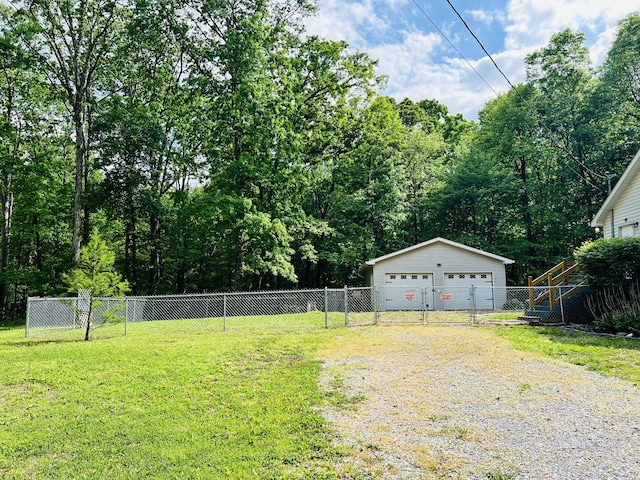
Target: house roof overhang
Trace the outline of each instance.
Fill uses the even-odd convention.
[[[640,149],[634,157],[604,202],[601,207],[592,220],[590,224],[593,227],[599,227],[604,226],[606,216],[613,208],[626,189],[632,181],[640,168]]]

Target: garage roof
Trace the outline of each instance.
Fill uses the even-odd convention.
[[[381,261],[397,256],[437,243],[442,243],[494,259],[502,262],[506,265],[515,263],[515,260],[510,259],[462,244],[440,237],[435,238],[406,248],[368,261],[362,266],[372,266]]]

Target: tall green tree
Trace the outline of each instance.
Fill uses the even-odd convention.
[[[334,138],[337,127],[333,112],[340,112],[347,101],[359,89],[366,90],[373,79],[373,63],[363,54],[347,54],[345,43],[324,41],[314,37],[303,38],[301,19],[313,9],[309,2],[290,0],[285,2],[267,1],[250,4],[223,1],[189,4],[209,29],[198,29],[190,22],[182,28],[190,71],[195,73],[190,82],[200,90],[208,116],[203,123],[205,143],[201,152],[208,162],[209,184],[207,190],[222,199],[241,199],[242,211],[248,206],[252,218],[262,220],[246,222],[244,215],[237,215],[233,228],[224,231],[235,238],[225,255],[233,273],[228,288],[239,289],[265,282],[259,280],[262,275],[288,271],[262,264],[262,273],[246,266],[249,262],[246,240],[262,233],[247,231],[247,227],[270,225],[265,231],[280,232],[280,247],[286,252],[290,244],[304,251],[305,258],[312,259],[314,247],[304,225],[319,224],[302,206],[310,179],[323,154],[316,149],[323,131]],[[235,210],[235,202],[224,209]],[[287,257],[292,266],[294,252]],[[285,279],[293,281],[296,277],[289,275]]]
[[[152,293],[183,291],[184,264],[168,268],[172,254],[181,251],[182,241],[169,237],[168,219],[172,217],[172,208],[180,208],[175,201],[183,201],[192,181],[205,176],[196,158],[203,140],[196,127],[201,119],[197,91],[188,87],[189,73],[184,66],[183,52],[175,34],[167,23],[166,12],[158,12],[156,3],[137,2],[109,67],[112,72],[108,86],[113,93],[97,105],[94,121],[94,149],[98,155],[95,165],[103,171],[104,180],[96,187],[93,201],[106,208],[111,219],[122,219],[124,241],[123,268],[134,292],[143,291]]]
[[[83,196],[91,175],[89,142],[92,107],[103,92],[99,92],[101,69],[117,45],[121,29],[120,24],[123,14],[123,3],[110,0],[24,0],[12,3],[17,7],[15,19],[15,29],[25,46],[37,60],[37,67],[47,78],[66,108],[68,117],[74,128],[75,168],[73,215],[72,263],[77,264],[79,257],[83,230],[88,233],[87,217],[83,213]]]
[[[67,269],[68,249],[71,243],[66,232],[71,216],[64,214],[72,193],[68,188],[72,177],[69,161],[69,132],[61,120],[61,105],[54,97],[46,78],[35,67],[36,58],[20,44],[20,38],[13,26],[13,11],[0,6],[0,174],[2,178],[0,190],[2,217],[0,228],[1,245],[0,254],[0,309],[2,315],[19,313],[27,294],[55,294],[61,272]]]
[[[408,211],[405,173],[401,153],[407,139],[407,131],[401,121],[392,98],[378,97],[360,114],[359,137],[352,150],[344,153],[339,160],[339,165],[334,172],[336,187],[333,193],[333,205],[329,213],[330,225],[336,233],[332,240],[334,278],[345,284],[358,281],[357,272],[359,266],[363,261],[397,249],[404,244],[405,228]]]
[[[598,127],[594,121],[591,99],[597,87],[597,79],[591,65],[588,49],[584,45],[586,39],[584,33],[566,30],[552,36],[548,45],[542,49],[531,54],[525,59],[528,83],[538,89],[541,93],[532,106],[535,110],[541,127],[540,133],[555,149],[554,153],[558,166],[567,179],[563,186],[568,199],[575,199],[573,215],[581,220],[576,226],[583,235],[587,235],[589,218],[598,210],[602,197],[600,189],[602,174],[599,162],[599,149],[596,140]],[[586,226],[580,229],[580,223]]]
[[[614,174],[620,175],[640,146],[639,136],[640,126],[640,14],[634,12],[619,22],[617,35],[608,53],[603,66],[597,91],[593,96],[594,110],[597,114],[596,119],[600,134],[599,142],[603,152],[603,164],[602,169]]]

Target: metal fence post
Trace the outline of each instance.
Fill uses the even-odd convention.
[[[344,304],[345,322],[345,326],[348,326],[348,312],[349,308],[348,303],[348,288],[346,284],[344,287]]]
[[[426,325],[426,301],[427,293],[425,288],[421,288],[422,296],[422,321],[423,325]]]
[[[325,286],[324,291],[324,310],[325,324],[325,328],[328,328],[328,287]]]
[[[377,287],[374,289],[373,286],[371,292],[373,299],[372,297],[374,316],[374,325],[378,325],[379,315],[378,302],[379,292],[379,288]]]
[[[471,284],[470,289],[470,300],[471,314],[470,316],[471,324],[474,325],[476,324],[476,313],[475,309],[476,305],[475,298],[475,288],[474,284]]]
[[[27,298],[26,313],[26,321],[25,338],[29,338],[29,328],[30,312],[30,308],[31,298],[29,297]]]
[[[227,295],[225,292],[223,295],[223,331],[227,332],[226,331],[227,315]]]
[[[128,325],[129,305],[129,300],[126,296],[125,299],[125,322],[124,335],[127,336],[128,330]]]
[[[561,317],[562,323],[566,323],[565,320],[563,303],[562,294],[562,286],[558,287],[559,292],[559,297],[560,307]]]

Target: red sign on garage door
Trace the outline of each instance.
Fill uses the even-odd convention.
[[[407,300],[415,300],[416,298],[416,294],[411,292],[408,292],[404,294],[404,299]]]
[[[441,300],[451,300],[453,299],[453,295],[451,294],[441,294]]]

